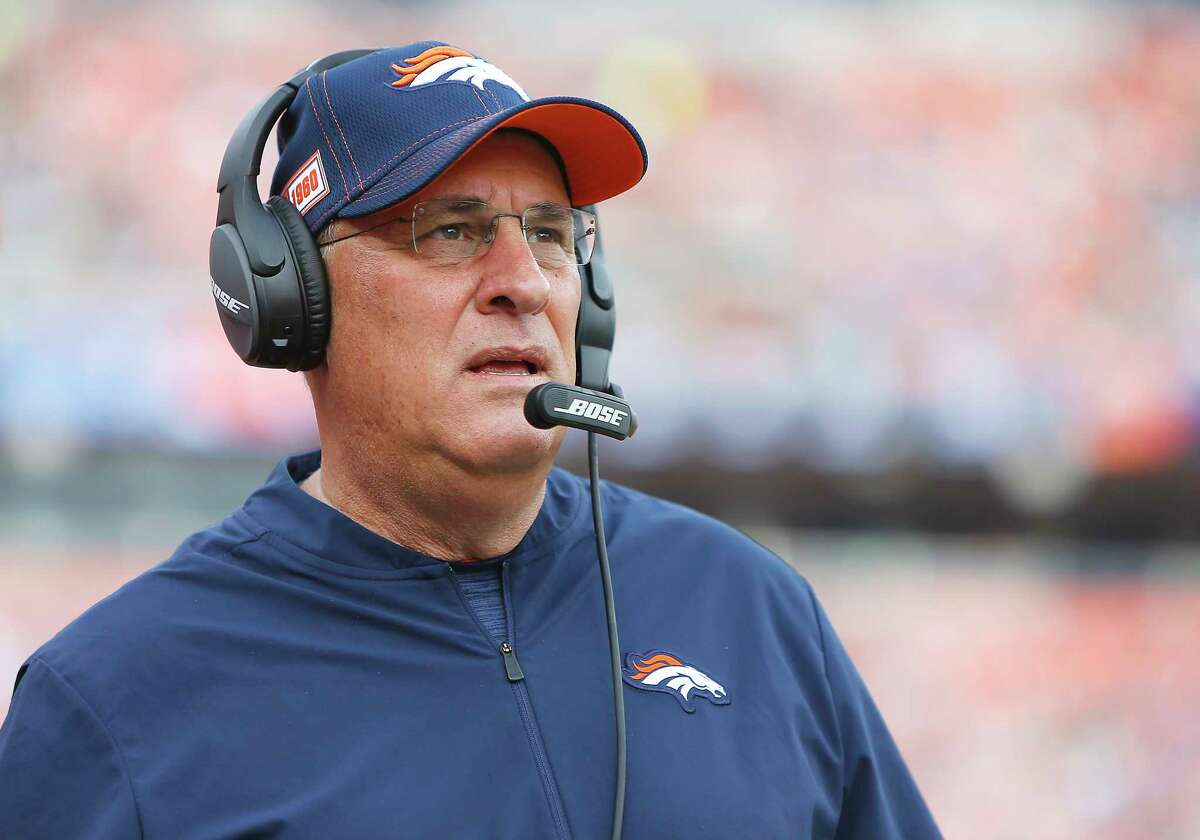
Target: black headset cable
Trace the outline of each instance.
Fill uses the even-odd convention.
[[[612,840],[621,840],[626,780],[626,738],[622,683],[622,671],[613,593],[604,531],[599,482],[597,435],[589,430],[588,435],[588,456],[594,530],[606,609],[613,685],[614,711],[617,741],[617,768],[613,810]]]

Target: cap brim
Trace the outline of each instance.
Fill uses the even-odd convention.
[[[646,172],[647,156],[644,144],[634,128],[624,117],[601,103],[573,97],[535,99],[497,114],[487,116],[437,138],[403,158],[360,196],[347,204],[335,214],[340,217],[356,217],[376,212],[411,196],[434,180],[473,147],[500,128],[519,128],[535,132],[553,145],[562,159],[569,183],[571,204],[577,206],[596,203],[622,193],[636,184]]]

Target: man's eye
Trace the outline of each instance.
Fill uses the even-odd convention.
[[[419,239],[432,239],[444,241],[477,241],[481,238],[485,226],[477,221],[465,219],[439,221],[435,219],[426,232],[419,232]]]
[[[437,227],[427,235],[431,238],[445,240],[461,240],[466,238],[467,234],[465,226],[456,224],[448,224]]]
[[[535,228],[530,228],[527,234],[528,241],[531,243],[548,244],[562,244],[564,240],[563,232],[554,228],[540,227]]]

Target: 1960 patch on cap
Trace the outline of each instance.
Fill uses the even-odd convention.
[[[297,208],[299,212],[303,215],[328,195],[330,191],[321,158],[320,150],[316,150],[284,186],[283,193]]]

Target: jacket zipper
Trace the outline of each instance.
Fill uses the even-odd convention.
[[[559,837],[568,840],[570,837],[560,793],[552,774],[543,741],[536,725],[526,684],[511,643],[514,637],[514,619],[510,596],[511,592],[509,569],[509,563],[506,559],[502,564],[502,594],[505,610],[507,640],[500,647],[508,670],[510,662],[514,670],[507,671],[533,751],[535,763],[539,773]]]
[[[500,651],[504,660],[507,676],[510,682],[517,682],[523,680],[524,676],[517,659],[515,653],[509,643],[506,641],[500,645]]]
[[[506,638],[499,646],[499,652],[503,661],[507,678],[511,685],[533,754],[534,762],[538,772],[558,836],[562,840],[570,840],[570,835],[559,790],[552,774],[544,744],[534,718],[531,702],[525,682],[525,678],[512,643],[514,636],[514,621],[510,595],[509,563],[506,559],[501,565],[501,591],[505,610]],[[465,607],[472,612],[452,567],[447,564],[448,569]],[[483,626],[479,625],[485,637],[490,637]]]

